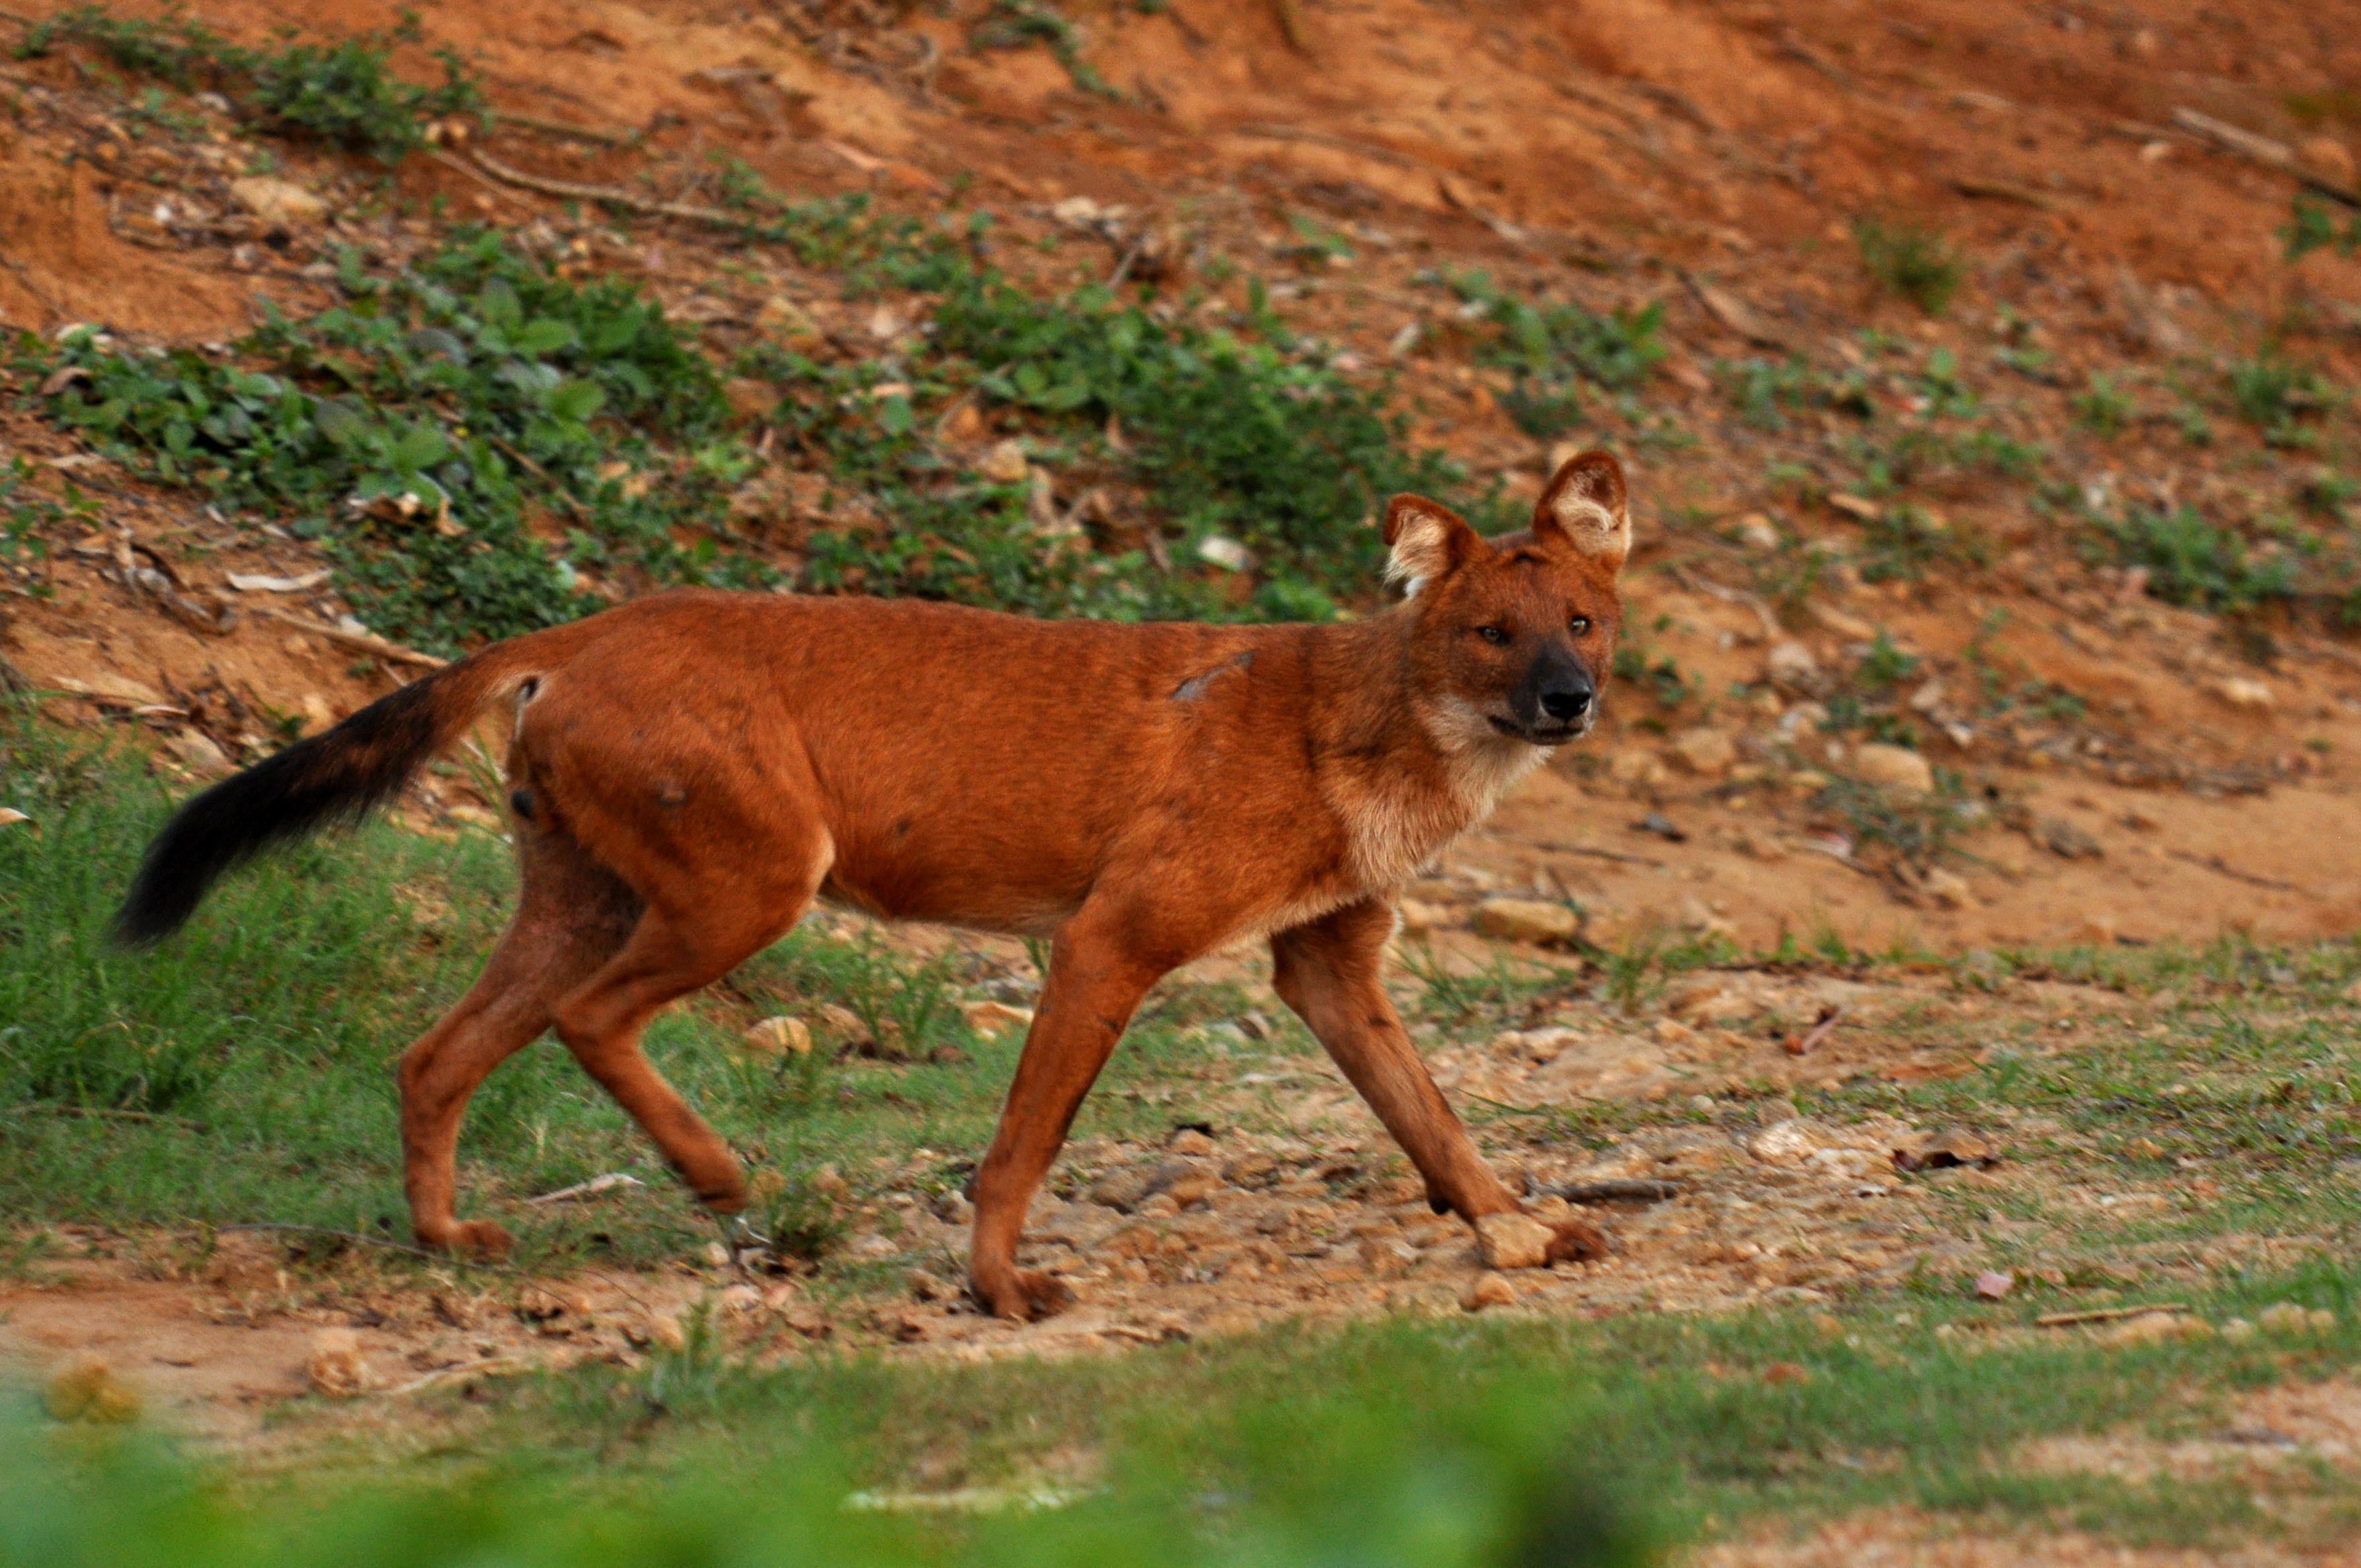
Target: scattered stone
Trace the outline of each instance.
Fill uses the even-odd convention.
[[[2233,1318],[2224,1322],[2219,1330],[2222,1339],[2233,1343],[2245,1343],[2255,1338],[2258,1332],[2256,1323],[2242,1318]]]
[[[1789,1118],[1779,1122],[1757,1133],[1747,1144],[1748,1152],[1763,1163],[1780,1166],[1798,1164],[1826,1146],[1826,1134],[1817,1124],[1805,1118]]]
[[[289,181],[265,176],[249,176],[230,181],[229,193],[236,203],[266,224],[277,226],[320,222],[327,216],[328,204],[321,196]]]
[[[1206,1132],[1195,1127],[1184,1127],[1175,1132],[1167,1143],[1167,1149],[1175,1157],[1191,1157],[1212,1156],[1215,1151],[1215,1142]]]
[[[1708,726],[1687,730],[1674,739],[1672,745],[1673,754],[1686,771],[1708,778],[1719,777],[1728,773],[1737,761],[1737,751],[1733,738],[1725,730]]]
[[[1542,1222],[1521,1212],[1487,1213],[1476,1222],[1480,1253],[1488,1269],[1539,1268],[1545,1266],[1553,1231]]]
[[[161,695],[145,684],[101,668],[82,677],[57,677],[48,683],[59,689],[93,699],[105,705],[120,707],[151,707],[164,704]]]
[[[1688,833],[1671,819],[1661,813],[1652,811],[1632,826],[1633,830],[1651,834],[1673,843],[1687,842]]]
[[[799,1017],[779,1015],[760,1020],[746,1030],[741,1037],[741,1046],[748,1055],[774,1057],[806,1056],[814,1048],[809,1026]]]
[[[1448,911],[1411,898],[1401,898],[1397,905],[1400,934],[1407,936],[1424,935],[1449,923]]]
[[[1609,761],[1609,776],[1614,783],[1630,787],[1652,787],[1664,782],[1668,773],[1661,759],[1652,751],[1631,749],[1617,752]]]
[[[1737,523],[1737,531],[1742,543],[1753,549],[1774,550],[1780,545],[1780,536],[1768,517],[1759,511],[1742,516]]]
[[[1812,617],[1825,629],[1850,642],[1872,642],[1878,636],[1878,629],[1869,622],[1828,604],[1816,602],[1809,607]]]
[[[1936,785],[1931,766],[1921,753],[1909,748],[1872,741],[1855,748],[1852,760],[1854,772],[1862,781],[1882,788],[1922,795],[1932,794]]]
[[[2011,1292],[2015,1282],[2013,1273],[2006,1271],[1986,1271],[1979,1274],[1974,1283],[1974,1294],[1982,1299],[1996,1301],[2004,1299]]]
[[[1162,1194],[1188,1179],[1202,1175],[1210,1185],[1190,1184],[1191,1199],[1175,1198],[1175,1208],[1220,1187],[1221,1179],[1188,1158],[1167,1158],[1154,1165],[1138,1164],[1108,1172],[1093,1182],[1084,1194],[1086,1201],[1125,1212],[1135,1212],[1154,1196]]]
[[[1945,869],[1934,868],[1927,873],[1924,883],[1926,892],[1942,907],[1954,910],[1966,908],[1971,901],[1971,885],[1963,878]]]
[[[2296,147],[2295,155],[2299,165],[2308,171],[2348,190],[2356,184],[2356,161],[2350,149],[2343,141],[2333,136],[2320,135],[2306,138]]]
[[[2035,832],[2037,841],[2055,854],[2069,860],[2103,858],[2103,849],[2091,834],[2061,817],[2048,817],[2037,822]]]
[[[1876,503],[1865,498],[1844,492],[1834,492],[1827,497],[1828,507],[1858,521],[1875,521],[1881,513]]]
[[[1232,1158],[1222,1168],[1223,1178],[1228,1184],[1241,1188],[1251,1189],[1268,1185],[1277,1179],[1280,1170],[1279,1163],[1273,1156],[1258,1153],[1250,1153]]]
[[[953,1301],[961,1294],[960,1288],[923,1269],[912,1269],[906,1277],[913,1298],[923,1302]]]
[[[2118,1348],[2164,1343],[2177,1339],[2209,1337],[2214,1331],[2202,1319],[2171,1310],[2160,1310],[2129,1317],[2095,1331],[2092,1337],[2098,1343]]]
[[[1764,677],[1773,685],[1792,690],[1800,689],[1813,683],[1818,675],[1819,670],[1817,660],[1807,646],[1798,641],[1789,640],[1773,644],[1766,655]]]
[[[117,1424],[137,1420],[141,1408],[137,1395],[117,1379],[106,1360],[95,1354],[85,1354],[67,1363],[50,1376],[43,1398],[49,1413],[57,1420]]]
[[[232,764],[225,752],[211,738],[197,730],[185,729],[174,733],[164,741],[165,749],[192,773],[202,778],[218,777],[230,772]]]
[[[1511,1282],[1502,1274],[1488,1270],[1478,1275],[1461,1298],[1461,1306],[1468,1312],[1479,1312],[1490,1307],[1513,1305],[1517,1299],[1517,1293]]]
[[[1021,442],[1012,439],[997,443],[986,452],[977,465],[976,471],[979,477],[995,485],[1016,485],[1025,483],[1029,471],[1029,461]]]
[[[2335,1313],[2323,1310],[2307,1310],[2297,1302],[2282,1301],[2268,1306],[2257,1314],[2257,1322],[2262,1330],[2275,1334],[2298,1335],[2334,1332],[2336,1325]]]
[[[1033,1010],[994,1000],[984,1000],[964,1003],[960,1010],[968,1026],[977,1034],[988,1038],[1008,1034],[1023,1034],[1029,1030],[1035,1016]]]
[[[1479,934],[1495,939],[1545,944],[1571,941],[1579,930],[1580,917],[1576,910],[1565,905],[1528,899],[1490,898],[1478,905],[1472,926]]]
[[[1198,545],[1197,554],[1202,559],[1226,571],[1241,573],[1252,570],[1255,565],[1254,554],[1240,542],[1220,535],[1207,535]]]
[[[1896,1148],[1892,1155],[1894,1165],[1905,1171],[1967,1167],[1987,1168],[1999,1163],[2000,1154],[1989,1141],[1975,1133],[1956,1129],[1944,1131],[1915,1146]]]
[[[2248,711],[2268,712],[2275,706],[2275,697],[2271,688],[2264,683],[2251,678],[2232,676],[2218,680],[2211,688],[2219,698],[2231,707]]]
[[[331,1398],[350,1398],[366,1391],[368,1385],[368,1372],[357,1336],[349,1329],[328,1329],[315,1335],[306,1366],[307,1378],[317,1392]]]

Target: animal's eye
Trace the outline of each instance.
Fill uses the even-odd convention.
[[[1569,630],[1572,635],[1578,638],[1587,634],[1591,629],[1592,623],[1588,618],[1579,616],[1572,617],[1569,622]]]
[[[1477,634],[1486,642],[1496,645],[1504,644],[1510,640],[1509,633],[1500,627],[1489,625],[1477,627]]]

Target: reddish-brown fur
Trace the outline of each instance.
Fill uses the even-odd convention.
[[[1081,1102],[1149,987],[1178,965],[1246,938],[1271,942],[1278,993],[1303,1018],[1422,1172],[1432,1201],[1469,1219],[1517,1209],[1431,1080],[1379,981],[1397,889],[1547,751],[1515,728],[1554,743],[1588,728],[1536,708],[1604,687],[1620,609],[1616,583],[1629,537],[1621,476],[1612,458],[1592,453],[1565,465],[1537,508],[1534,530],[1488,543],[1433,502],[1397,497],[1385,529],[1412,597],[1364,620],[1320,627],[1045,622],[929,603],[686,592],[654,598],[488,650],[434,678],[434,738],[446,744],[500,698],[516,703],[510,767],[523,878],[518,913],[474,988],[400,1059],[406,1182],[417,1238],[431,1246],[500,1251],[507,1233],[455,1214],[455,1146],[465,1102],[494,1066],[549,1029],[643,1126],[703,1202],[724,1215],[745,1207],[741,1164],[644,1059],[639,1036],[652,1015],[776,941],[819,896],[883,916],[1050,938],[1050,969],[995,1137],[977,1173],[970,1282],[979,1302],[1004,1317],[1042,1316],[1067,1302],[1063,1285],[1016,1265],[1023,1217]],[[1605,1243],[1587,1223],[1559,1223],[1552,1259],[1598,1255]]]

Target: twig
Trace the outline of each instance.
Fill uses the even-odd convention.
[[[1110,291],[1120,288],[1141,256],[1145,241],[1136,241],[1126,249],[1113,270],[1104,287]]]
[[[551,1192],[522,1200],[527,1205],[545,1205],[594,1196],[622,1188],[643,1188],[645,1183],[624,1172],[609,1172]]]
[[[494,117],[496,124],[514,126],[552,136],[618,148],[635,147],[644,140],[645,133],[606,130],[508,111],[495,111]]]
[[[2188,1304],[2176,1302],[2059,1312],[2042,1315],[2035,1319],[2036,1327],[2059,1327],[2095,1322],[2110,1321],[2157,1313],[2190,1313],[2192,1310]]]
[[[1535,1195],[1559,1197],[1572,1203],[1590,1203],[1626,1201],[1664,1201],[1678,1196],[1682,1189],[1678,1181],[1650,1179],[1608,1179],[1539,1187]]]
[[[1534,840],[1532,846],[1545,851],[1596,858],[1616,862],[1662,869],[1666,862],[1653,858],[1587,846],[1567,844],[1551,840]]]
[[[2056,204],[2049,197],[2026,186],[2005,181],[1959,179],[1952,181],[1953,190],[1967,197],[2009,201],[2044,210],[2052,210]]]
[[[1676,579],[1724,602],[1740,605],[1752,610],[1756,616],[1766,640],[1775,643],[1784,636],[1784,632],[1768,605],[1755,593],[1729,587],[1699,574],[1684,571],[1675,565],[1673,570]]]
[[[402,1384],[376,1391],[379,1397],[401,1396],[421,1390],[439,1383],[500,1368],[527,1368],[530,1364],[517,1356],[494,1356],[478,1361],[444,1368]]]
[[[275,620],[346,646],[376,654],[384,659],[432,668],[442,668],[450,661],[415,651],[369,633],[349,631],[267,606],[256,606],[252,612],[259,618]]]
[[[2241,872],[2226,864],[2219,854],[2203,858],[2181,850],[2169,850],[2169,856],[2246,884],[2275,891],[2301,893],[2305,890],[2294,883]]]
[[[48,1102],[28,1102],[0,1108],[12,1112],[41,1113],[72,1118],[108,1119],[148,1124],[177,1125],[198,1131],[203,1131],[203,1124],[192,1119],[166,1114],[99,1107],[82,1106]]]
[[[2170,114],[2174,125],[2218,148],[2291,176],[2304,187],[2348,207],[2361,209],[2361,194],[2306,170],[2297,163],[2294,150],[2284,143],[2248,131],[2187,107],[2175,107]]]
[[[737,230],[752,227],[744,216],[713,208],[646,198],[616,187],[586,184],[532,175],[505,165],[479,149],[474,153],[473,162],[495,180],[519,188],[565,199],[598,203],[656,215],[667,216]]]
[[[1846,1009],[1842,1004],[1832,1004],[1823,1008],[1813,1027],[1798,1038],[1785,1044],[1784,1048],[1788,1054],[1798,1057],[1806,1056],[1826,1041],[1844,1016]]]

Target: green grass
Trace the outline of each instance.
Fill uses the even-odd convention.
[[[1937,232],[1913,223],[1890,224],[1873,217],[1857,220],[1852,231],[1865,267],[1878,281],[1932,317],[1941,315],[1967,276],[1968,258],[1957,246]]]
[[[2290,1468],[2266,1486],[2150,1484],[2026,1468],[2017,1445],[2058,1432],[2215,1433],[2238,1390],[2332,1374],[2361,1356],[2361,1281],[2345,1259],[2360,1222],[2361,1068],[2341,990],[2361,968],[2352,943],[2277,950],[2228,940],[2208,948],[1891,957],[1784,949],[1761,960],[1867,978],[1932,971],[1960,999],[2047,977],[2121,994],[2056,1036],[2038,1001],[1971,1019],[1936,996],[1883,1025],[1897,1043],[1973,1045],[1982,1062],[1961,1079],[1792,1090],[1794,1108],[1832,1121],[1891,1112],[1928,1125],[2008,1126],[2011,1166],[2064,1178],[1982,1187],[1943,1172],[1908,1178],[1922,1234],[1963,1236],[2025,1283],[2004,1303],[1976,1302],[1951,1263],[1889,1287],[1831,1288],[1817,1306],[1529,1321],[1402,1315],[1347,1327],[1289,1326],[1115,1356],[950,1365],[820,1354],[768,1365],[692,1324],[683,1350],[420,1397],[434,1439],[394,1449],[290,1410],[302,1457],[266,1473],[20,1430],[1,1432],[0,1563],[756,1561],[786,1540],[831,1563],[1510,1563],[1645,1561],[1657,1543],[1901,1504],[1974,1530],[2083,1528],[2121,1541],[2207,1545],[2351,1520],[2361,1498],[2336,1473]],[[484,834],[448,846],[378,826],[233,877],[185,933],[144,957],[102,949],[98,932],[165,801],[129,762],[75,750],[34,728],[11,737],[0,795],[32,818],[0,836],[0,1273],[39,1277],[68,1220],[137,1234],[263,1219],[400,1235],[390,1057],[467,982],[507,905],[507,851]],[[957,951],[925,963],[859,937],[804,930],[652,1032],[662,1068],[763,1168],[779,1172],[774,1206],[830,1289],[875,1288],[875,1266],[829,1254],[840,1220],[807,1174],[827,1162],[862,1185],[932,1147],[944,1190],[987,1134],[1015,1050],[966,1034],[950,1007],[988,968]],[[526,1268],[664,1262],[701,1246],[707,1230],[636,1134],[547,1044],[504,1066],[477,1100],[462,1145],[470,1206],[522,1231]],[[1743,955],[1657,937],[1553,968],[1409,962],[1412,1013],[1464,1041],[1589,1002],[1644,1017],[1668,978]],[[1157,1139],[1232,1072],[1194,1025],[1269,1002],[1235,986],[1162,990],[1085,1107],[1077,1134]],[[2338,1314],[2334,1332],[2105,1348],[2078,1334],[2016,1332],[2035,1312],[2109,1293],[2187,1300],[2217,1323],[2287,1299]],[[750,1064],[725,1048],[748,1017],[831,1000],[913,1042],[958,1043],[967,1062]],[[1544,1150],[1786,1108],[1732,1091],[1728,1111],[1647,1101],[1546,1114],[1470,1102],[1487,1140]],[[1032,1514],[883,1516],[843,1508],[847,1493],[1048,1486],[1066,1504]],[[519,1209],[511,1199],[614,1169],[637,1170],[649,1192],[595,1215]],[[2214,1199],[2112,1218],[2074,1191],[2182,1181],[2194,1168],[2218,1184]],[[288,1269],[332,1284],[357,1255],[298,1249]]]
[[[398,1238],[408,1231],[398,1166],[392,1058],[464,992],[506,919],[514,879],[506,846],[473,829],[450,847],[382,825],[310,845],[224,884],[186,930],[149,955],[109,949],[103,927],[168,803],[129,762],[74,751],[27,729],[8,749],[5,802],[33,818],[0,837],[0,1211],[104,1224],[302,1223]],[[897,1165],[922,1146],[977,1154],[988,1139],[1018,1047],[973,1036],[949,1003],[987,968],[956,955],[928,965],[806,927],[742,968],[730,987],[658,1019],[647,1036],[650,1057],[756,1166],[792,1179],[849,1148]],[[535,1267],[598,1255],[648,1265],[702,1244],[710,1227],[639,1134],[552,1041],[508,1062],[475,1098],[461,1148],[467,1203],[512,1221]],[[1202,1054],[1186,987],[1160,993],[1083,1116],[1082,1132],[1158,1135],[1172,1112],[1124,1094],[1128,1083],[1184,1069]],[[753,1017],[833,1003],[890,1029],[917,1060],[786,1063],[730,1050]],[[651,1185],[650,1201],[591,1221],[512,1202],[610,1170],[635,1171]],[[956,1045],[964,1061],[924,1060],[933,1045]]]
[[[461,115],[482,115],[488,109],[480,86],[455,49],[435,50],[445,79],[432,88],[409,82],[393,74],[389,59],[393,46],[421,40],[416,16],[407,11],[391,32],[361,34],[328,43],[304,41],[291,32],[277,49],[243,48],[173,5],[161,20],[115,16],[103,5],[89,5],[55,14],[29,28],[16,52],[20,58],[43,57],[63,44],[89,45],[123,70],[189,91],[206,86],[227,93],[258,130],[297,136],[393,163],[425,144],[426,126],[436,119]]]

